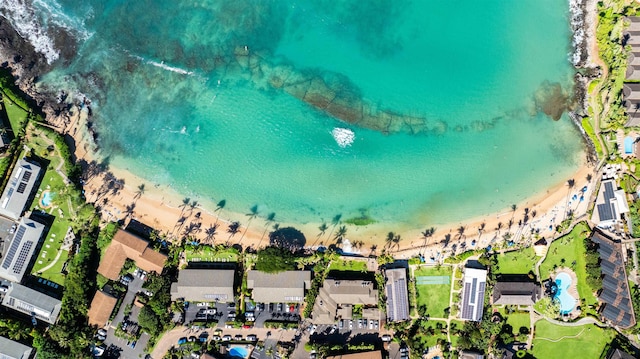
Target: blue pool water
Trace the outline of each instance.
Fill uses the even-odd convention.
[[[629,154],[633,153],[633,145],[634,139],[631,137],[625,137],[624,142],[624,150],[625,154]]]
[[[43,194],[41,201],[41,205],[44,207],[49,207],[51,204],[54,194],[48,191],[45,191]]]
[[[557,286],[557,290],[556,294],[554,298],[559,300],[560,304],[560,314],[567,314],[571,312],[575,307],[576,303],[576,299],[567,292],[572,282],[571,278],[567,273],[561,272],[556,277],[555,281]]]
[[[229,354],[231,357],[235,357],[244,358],[248,356],[248,352],[245,348],[241,347],[234,347],[230,349]]]

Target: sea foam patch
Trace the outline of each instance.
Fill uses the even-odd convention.
[[[340,128],[336,127],[331,132],[333,137],[336,142],[340,147],[345,148],[351,145],[355,139],[355,135],[353,131],[349,129],[345,128]]]

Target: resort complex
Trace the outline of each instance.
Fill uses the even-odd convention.
[[[206,0],[186,16],[178,1],[170,14],[142,7],[136,2],[99,9],[92,0],[76,8],[91,20],[76,21],[67,4],[44,9],[39,2],[0,6],[0,358],[303,359],[495,359],[640,358],[640,46],[640,2],[628,0],[569,1],[569,14],[555,2],[513,1],[501,5],[531,16],[501,18],[495,6],[463,0],[460,21],[441,15],[436,3],[426,10],[420,2],[396,8],[384,2],[373,10],[341,3],[290,6],[222,1],[214,10]],[[478,18],[502,25],[470,32],[470,47],[446,51],[452,31],[410,31],[411,45],[395,23],[433,22],[433,27],[471,27]],[[176,37],[143,37],[148,25],[158,31],[171,28]],[[336,67],[326,68],[306,57],[318,50]],[[336,72],[355,57],[362,74]],[[406,57],[430,64],[428,70],[409,69]],[[454,93],[448,87],[463,73],[468,84]],[[569,20],[574,43],[555,38],[567,31]],[[477,74],[477,59],[496,73]],[[438,66],[457,69],[443,81]],[[206,45],[190,28],[212,35]],[[136,19],[136,41],[130,39],[130,19]],[[62,77],[73,93],[54,86]],[[454,54],[442,61],[431,63],[440,52]],[[436,92],[421,88],[442,81]],[[559,58],[544,52],[563,48]],[[399,86],[400,80],[413,80],[415,86]],[[527,44],[521,32],[535,33]],[[119,34],[117,42],[106,42],[110,34]],[[323,45],[326,40],[335,44],[329,53]],[[254,142],[263,146],[246,156]],[[574,47],[569,65],[565,48]],[[37,26],[37,43],[28,32]],[[507,59],[536,59],[503,64]],[[60,43],[74,44],[60,52]],[[158,50],[157,38],[167,39]]]

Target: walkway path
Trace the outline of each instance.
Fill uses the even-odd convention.
[[[51,268],[56,264],[60,257],[63,251],[62,246],[58,251],[56,256],[51,263],[39,270],[38,272],[43,273],[50,269]]]
[[[582,318],[575,322],[565,322],[543,317],[544,319],[553,324],[559,325],[562,326],[573,327],[586,325],[593,324],[599,327],[607,327],[609,326],[605,324],[600,322],[594,318],[590,317],[588,317]]]
[[[564,339],[571,339],[579,337],[584,331],[585,329],[583,328],[578,334],[571,336],[564,336],[557,339],[552,339],[540,337],[536,338],[536,339],[549,341],[552,342],[558,342]]]

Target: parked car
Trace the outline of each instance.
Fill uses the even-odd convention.
[[[252,341],[257,341],[257,336],[253,334],[251,334],[247,336],[247,340]]]
[[[137,341],[134,341],[129,344],[130,348],[135,348],[135,347],[137,343]]]
[[[277,307],[277,311],[282,311],[283,309],[283,305],[282,303],[278,303]]]
[[[212,338],[213,341],[220,341],[221,339],[221,337],[217,335],[214,335]]]
[[[200,302],[196,304],[199,308],[200,307],[207,306],[207,303],[205,302]]]
[[[339,320],[339,329],[343,329],[344,327],[344,322],[343,320]]]
[[[107,335],[107,331],[105,329],[101,328],[102,329],[99,329],[97,333],[99,334],[97,335],[105,336]]]
[[[194,342],[196,341],[196,337],[194,336],[190,336],[188,339],[189,342]]]
[[[317,329],[317,325],[314,324],[311,328],[310,332],[308,333],[311,335],[313,335],[314,334],[316,329]]]
[[[4,285],[3,285],[1,286],[0,287],[0,293],[7,293],[8,291],[8,286]]]
[[[238,335],[235,335],[234,339],[238,341],[239,341],[243,340],[243,336],[240,334],[236,334]]]
[[[225,335],[222,337],[222,341],[230,341],[232,339],[231,335]]]
[[[177,343],[178,345],[182,345],[186,343],[187,343],[187,338],[185,337],[183,337],[179,339]]]
[[[390,335],[386,334],[382,336],[382,341],[385,342],[390,342],[392,338]]]

